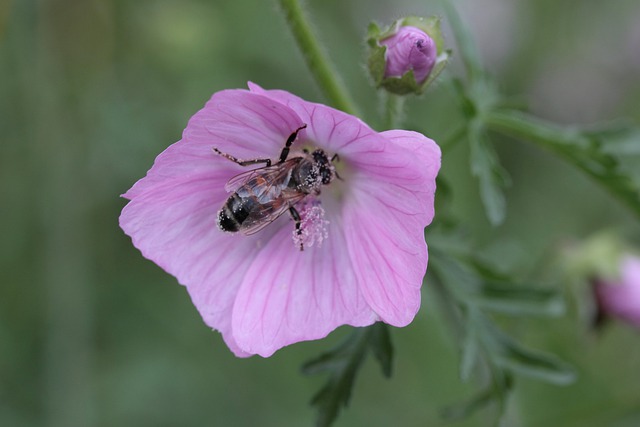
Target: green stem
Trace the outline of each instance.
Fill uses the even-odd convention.
[[[403,116],[404,97],[395,95],[390,93],[386,93],[382,95],[385,96],[385,111],[384,124],[385,130],[394,129],[398,128]]]
[[[349,114],[358,115],[357,109],[350,96],[346,88],[339,79],[329,60],[322,50],[317,38],[313,34],[309,22],[303,12],[298,0],[279,0],[281,6],[284,12],[286,20],[312,74],[326,97],[333,106]]]
[[[559,146],[566,146],[568,152],[570,152],[573,145],[584,145],[588,144],[587,139],[576,129],[561,127],[522,113],[494,111],[483,116],[484,122],[489,128],[514,137],[532,141],[559,152]]]
[[[577,167],[605,188],[633,211],[640,218],[640,202],[638,198],[638,190],[629,177],[618,170],[616,160],[600,150],[588,136],[576,128],[564,128],[554,124],[523,113],[512,111],[493,111],[483,116],[485,125],[492,130],[518,139],[527,140],[545,148]]]

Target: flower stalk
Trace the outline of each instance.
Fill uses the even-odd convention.
[[[308,67],[323,93],[331,104],[336,108],[353,115],[359,115],[356,106],[343,83],[340,80],[330,61],[323,51],[317,39],[312,32],[310,24],[305,16],[298,0],[279,0],[281,7],[283,11],[288,25],[304,57]]]
[[[383,96],[385,96],[384,127],[386,130],[399,128],[404,116],[404,97],[400,96],[390,93],[384,93]]]

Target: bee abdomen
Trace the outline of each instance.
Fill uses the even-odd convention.
[[[231,232],[236,232],[240,230],[243,222],[249,215],[249,210],[246,205],[247,199],[243,199],[235,192],[226,202],[218,213],[217,222],[218,226],[222,231]]]

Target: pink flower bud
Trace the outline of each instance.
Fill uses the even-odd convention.
[[[386,46],[387,50],[385,56],[386,64],[384,77],[401,77],[406,73],[413,69],[415,79],[417,84],[424,82],[433,68],[436,61],[437,53],[437,48],[433,39],[423,31],[413,26],[404,26],[399,28],[397,32],[389,37],[380,41],[380,44]]]
[[[620,265],[619,278],[616,280],[600,280],[595,283],[595,295],[598,308],[601,314],[607,317],[615,317],[640,329],[640,257],[628,255],[621,260]]]

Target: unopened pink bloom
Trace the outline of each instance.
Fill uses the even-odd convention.
[[[395,34],[381,41],[380,44],[387,47],[385,55],[386,62],[385,73],[384,77],[401,77],[406,73],[413,70],[416,83],[420,84],[427,78],[433,67],[436,61],[437,51],[436,45],[433,39],[423,31],[413,26],[401,26]]]
[[[285,91],[268,91],[250,83],[250,90],[227,90],[216,93],[189,122],[181,139],[160,154],[146,176],[123,195],[130,200],[120,216],[120,224],[141,252],[183,283],[207,325],[221,332],[229,348],[238,356],[257,354],[267,357],[282,347],[295,342],[322,338],[340,325],[366,326],[380,320],[397,327],[410,324],[420,306],[420,289],[428,261],[423,231],[434,216],[435,178],[440,166],[440,151],[436,143],[419,133],[399,130],[377,133],[357,118],[323,105],[307,102]],[[216,224],[217,213],[231,194],[224,187],[233,176],[259,166],[242,167],[212,152],[213,147],[241,159],[270,158],[276,161],[290,133],[306,124],[292,147],[292,154],[304,148],[321,148],[330,156],[337,153],[336,167],[340,178],[323,187],[321,195],[305,206],[296,206],[314,235],[299,237],[307,243],[302,252],[292,235],[294,223],[286,213],[254,235],[222,232]]]
[[[596,284],[596,298],[599,308],[603,314],[618,318],[636,327],[640,327],[640,257],[628,255],[620,261],[620,278],[616,281],[601,281]]]

